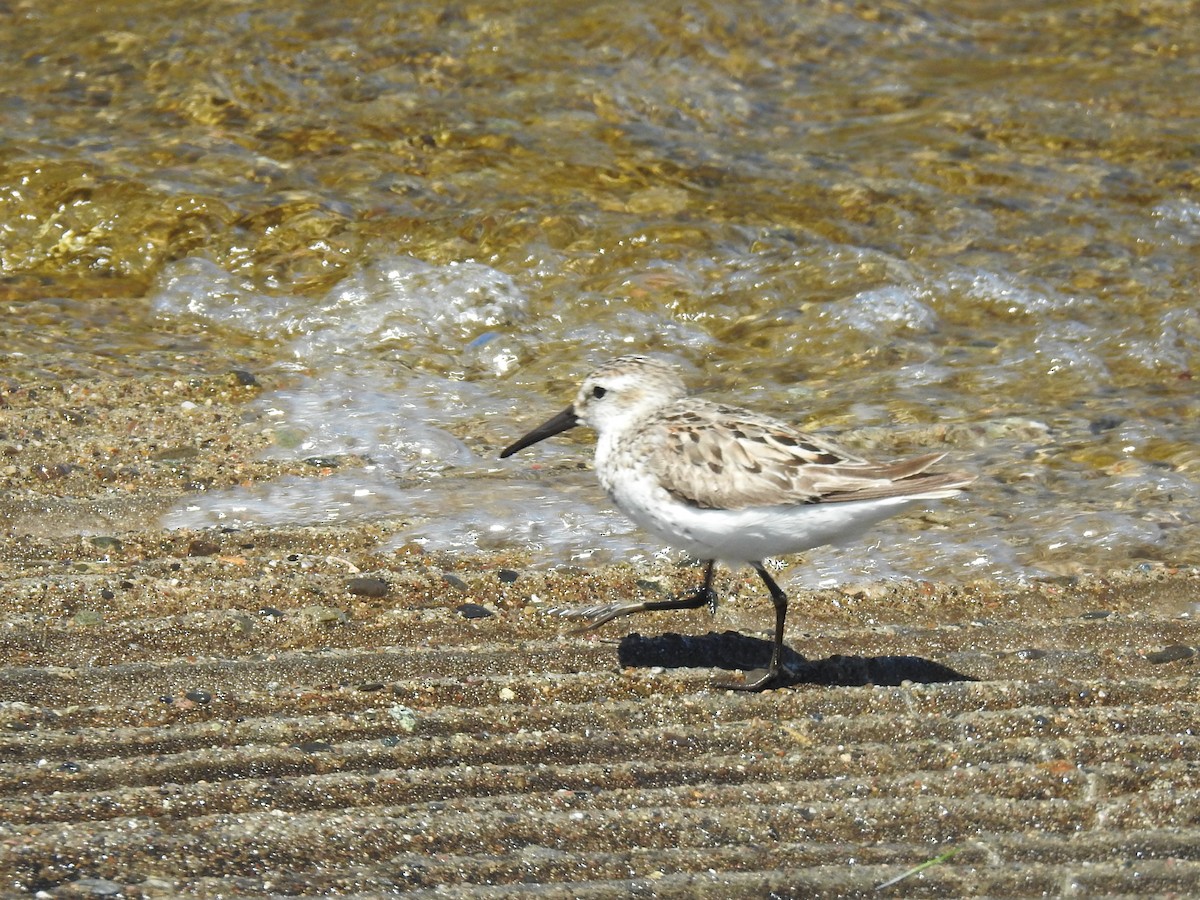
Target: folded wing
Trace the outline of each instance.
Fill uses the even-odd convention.
[[[974,479],[963,472],[933,473],[926,471],[945,455],[937,453],[885,464],[874,463],[852,455],[821,438],[800,432],[781,422],[743,410],[691,398],[675,404],[649,424],[641,439],[660,446],[664,443],[670,452],[647,454],[647,461],[662,486],[677,498],[700,508],[736,509],[749,507],[856,501],[891,497],[934,498],[952,495]]]

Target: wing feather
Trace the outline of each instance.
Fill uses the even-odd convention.
[[[933,473],[926,471],[944,455],[936,453],[886,464],[873,463],[845,452],[823,438],[801,432],[769,417],[695,398],[677,401],[650,420],[640,434],[638,453],[664,488],[679,499],[698,507],[723,509],[876,499],[897,496],[917,496],[941,492],[948,497],[973,478],[961,472]]]

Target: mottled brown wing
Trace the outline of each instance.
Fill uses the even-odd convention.
[[[699,507],[724,509],[880,498],[954,487],[971,480],[960,473],[929,475],[924,471],[942,457],[940,453],[881,466],[851,455],[825,440],[796,430],[785,424],[747,411],[690,398],[675,404],[652,421],[641,436],[646,448],[657,447],[659,452],[646,454],[646,462],[663,487],[678,498]]]

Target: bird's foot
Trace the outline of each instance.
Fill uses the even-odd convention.
[[[715,616],[717,611],[718,597],[717,593],[710,587],[702,585],[685,596],[684,601],[687,605],[682,608],[698,608],[702,606],[707,606],[710,614]]]
[[[556,607],[545,610],[549,614],[582,621],[575,627],[570,629],[571,633],[581,633],[596,629],[615,618],[641,611],[644,605],[640,603],[609,603],[580,607]]]
[[[747,692],[758,692],[786,686],[787,682],[784,672],[779,667],[771,667],[764,670],[752,670],[755,672],[762,671],[763,673],[760,677],[750,680],[715,679],[712,686],[719,689]]]

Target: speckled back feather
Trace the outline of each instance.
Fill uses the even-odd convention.
[[[925,471],[945,455],[937,453],[891,463],[874,463],[849,454],[824,439],[794,429],[770,417],[692,397],[678,400],[649,417],[635,439],[634,455],[642,457],[662,486],[677,498],[700,508],[737,509],[751,507],[860,500],[912,495],[962,486],[973,479],[963,473],[929,473]],[[651,452],[655,446],[666,446],[670,452]]]

